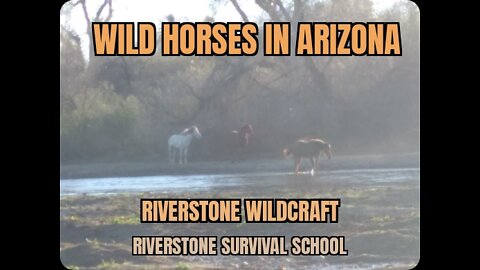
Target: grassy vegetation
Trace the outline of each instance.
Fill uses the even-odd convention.
[[[118,263],[116,262],[112,259],[107,261],[103,260],[102,260],[101,264],[98,265],[98,268],[101,269],[110,269],[114,268],[118,266]]]
[[[258,190],[247,194],[241,191],[231,190],[220,193],[210,192],[194,192],[178,194],[161,194],[145,193],[104,196],[74,196],[61,198],[60,210],[61,232],[61,248],[62,260],[73,269],[218,269],[233,268],[248,263],[248,268],[277,269],[284,267],[293,268],[298,264],[307,265],[313,264],[310,257],[261,258],[257,256],[248,257],[242,256],[224,258],[220,257],[193,257],[188,260],[175,256],[131,256],[131,239],[132,235],[278,235],[284,235],[288,238],[292,235],[346,235],[346,248],[352,251],[347,257],[327,258],[335,264],[339,262],[352,263],[373,263],[379,260],[386,260],[393,263],[400,262],[406,265],[415,264],[419,240],[419,213],[418,182],[413,181],[409,183],[367,184],[355,188],[337,183],[330,185],[324,184],[321,190],[297,191],[276,191],[276,198],[342,198],[342,204],[339,210],[339,224],[281,224],[249,223],[225,224],[140,224],[139,219],[139,198],[230,198],[265,197]]]
[[[137,224],[139,223],[139,219],[138,216],[134,215],[124,216],[126,215],[121,215],[117,216],[107,217],[104,222],[104,224]]]
[[[176,270],[187,270],[191,269],[189,264],[182,262],[178,262],[175,267]]]

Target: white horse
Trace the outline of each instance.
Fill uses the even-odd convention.
[[[168,140],[169,158],[170,163],[175,163],[178,155],[179,164],[186,164],[187,162],[188,149],[190,144],[193,138],[200,139],[202,136],[196,125],[191,127],[186,129],[179,134],[175,134],[170,136]]]

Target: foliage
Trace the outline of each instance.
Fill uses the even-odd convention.
[[[347,0],[327,1],[274,1],[255,1],[265,11],[266,21],[276,19],[295,21],[400,21],[402,34],[403,57],[263,57],[261,51],[255,57],[162,57],[159,52],[152,57],[91,57],[84,62],[77,36],[66,27],[61,28],[60,121],[61,161],[75,161],[97,159],[132,159],[138,157],[166,157],[166,142],[169,136],[193,124],[197,125],[204,136],[200,142],[192,145],[191,160],[206,159],[220,159],[229,153],[226,147],[229,132],[247,122],[254,124],[254,135],[250,155],[259,157],[269,155],[278,157],[282,148],[300,136],[319,136],[332,143],[335,153],[345,153],[389,151],[418,151],[419,119],[419,34],[418,9],[411,3],[399,2],[396,7],[382,12],[375,11],[370,0]],[[212,1],[217,8],[226,1]],[[238,8],[251,20],[239,4]],[[259,37],[263,35],[261,27]]]
[[[82,92],[72,97],[73,105],[74,109],[60,113],[60,128],[61,148],[62,158],[68,159],[75,158],[86,158],[90,155],[102,156],[105,152],[110,155],[131,154],[136,150],[132,147],[132,143],[140,143],[135,138],[136,121],[142,114],[142,110],[141,105],[136,97],[130,95],[125,97],[121,96],[114,92],[110,83],[102,82],[99,88],[87,88]],[[89,151],[87,156],[85,151]]]

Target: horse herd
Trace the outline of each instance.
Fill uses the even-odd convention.
[[[318,138],[312,137],[305,137],[297,140],[289,146],[282,150],[285,158],[293,157],[295,173],[298,174],[300,171],[300,166],[302,158],[307,158],[310,160],[312,167],[310,172],[313,174],[318,170],[318,162],[321,152],[324,152],[329,159],[331,159],[331,145],[327,142]],[[168,140],[168,145],[169,163],[175,163],[184,164],[188,163],[188,149],[193,139],[200,139],[202,136],[197,126],[192,126],[185,129],[180,133],[171,135]],[[240,129],[231,131],[233,145],[234,157],[238,157],[246,148],[249,144],[250,138],[253,134],[253,126],[248,123],[243,125]],[[234,162],[235,158],[231,161]]]

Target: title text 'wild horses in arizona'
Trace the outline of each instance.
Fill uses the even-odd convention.
[[[300,165],[302,158],[309,158],[312,165],[311,173],[313,176],[318,168],[318,162],[320,154],[322,151],[326,154],[329,159],[331,159],[331,145],[323,140],[316,138],[308,138],[306,139],[299,139],[289,147],[285,148],[283,151],[284,156],[287,157],[293,156],[294,160],[295,172],[297,174],[299,173]]]
[[[169,159],[170,163],[175,163],[177,159],[180,164],[187,164],[188,149],[190,145],[193,138],[198,139],[202,137],[201,133],[199,131],[197,126],[192,126],[187,128],[179,134],[174,134],[169,137],[168,142]]]
[[[239,156],[244,154],[244,152],[249,143],[250,139],[250,138],[253,134],[253,127],[251,124],[247,123],[245,124],[244,124],[240,130],[234,130],[231,132],[233,139],[233,151],[232,162],[239,159]]]

